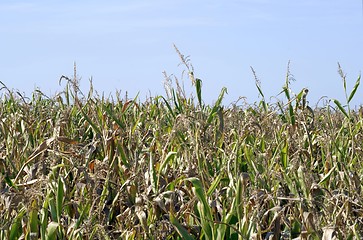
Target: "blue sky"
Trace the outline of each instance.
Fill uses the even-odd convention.
[[[308,99],[311,105],[316,104],[320,97],[336,98],[344,102],[343,84],[337,70],[338,61],[347,75],[349,92],[363,68],[363,23],[362,0],[308,0],[302,1],[280,0],[270,1],[266,0],[194,1],[189,0],[177,1],[165,0],[143,1],[27,1],[5,0],[0,2],[0,80],[12,89],[16,89],[28,95],[37,88],[50,95],[60,92],[65,86],[59,86],[58,81],[61,75],[73,76],[73,63],[77,62],[77,74],[81,79],[82,90],[87,92],[89,80],[92,76],[94,88],[100,93],[114,93],[116,89],[133,97],[139,92],[141,100],[146,96],[164,95],[164,78],[162,72],[166,71],[169,75],[174,74],[185,86],[188,93],[193,91],[190,81],[182,75],[183,67],[179,66],[180,60],[173,47],[174,43],[184,55],[189,56],[197,77],[203,80],[202,98],[208,103],[212,103],[217,98],[222,87],[227,87],[228,93],[223,103],[228,104],[244,96],[250,104],[258,100],[258,92],[254,84],[254,78],[250,66],[256,71],[266,97],[276,96],[281,90],[285,80],[287,64],[290,60],[290,71],[296,80],[291,86],[294,92],[298,92],[304,87],[310,88]],[[353,104],[363,104],[363,85],[357,92]]]

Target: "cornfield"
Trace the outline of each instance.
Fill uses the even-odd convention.
[[[107,98],[94,91],[92,85],[87,95],[80,92],[78,79],[62,76],[61,81],[65,84],[64,91],[50,98],[38,90],[28,98],[3,85],[0,106],[0,192],[0,239],[253,239],[363,239],[363,195],[362,191],[363,165],[363,110],[349,108],[360,82],[360,76],[351,91],[347,89],[345,76],[339,65],[338,71],[342,78],[346,99],[345,104],[333,99],[324,106],[312,108],[307,101],[307,88],[295,94],[291,89],[289,71],[280,95],[283,99],[273,103],[266,102],[260,82],[256,76],[256,86],[261,100],[253,104],[239,104],[223,105],[223,98],[228,89],[223,88],[213,104],[205,104],[202,95],[202,81],[195,77],[190,63],[178,52],[196,91],[187,95],[179,83],[166,78],[166,95],[147,98],[143,103],[137,97],[130,99],[119,94]]]

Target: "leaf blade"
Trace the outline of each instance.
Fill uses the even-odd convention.
[[[360,84],[361,75],[360,74],[350,94],[348,98],[348,103],[350,103],[350,102],[354,96]]]

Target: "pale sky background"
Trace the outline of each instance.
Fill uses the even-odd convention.
[[[361,0],[306,0],[302,1],[284,0],[244,0],[216,1],[196,0],[110,1],[32,1],[2,0],[0,4],[0,79],[8,88],[18,90],[29,96],[34,89],[38,88],[46,94],[53,95],[64,88],[64,83],[59,87],[58,80],[63,75],[73,77],[73,63],[77,62],[77,74],[81,79],[82,91],[87,92],[89,85],[89,78],[93,78],[94,89],[101,93],[114,93],[116,89],[133,97],[139,92],[142,100],[146,96],[165,95],[163,71],[176,76],[181,81],[183,68],[173,47],[174,43],[184,55],[189,56],[195,70],[195,76],[203,80],[202,96],[206,103],[213,103],[217,98],[222,87],[227,87],[228,92],[223,103],[227,105],[242,96],[246,96],[249,103],[258,102],[258,92],[254,84],[254,77],[249,66],[254,68],[261,82],[266,97],[275,96],[280,92],[285,81],[287,63],[290,59],[290,70],[296,80],[291,87],[297,93],[304,87],[308,87],[310,91],[308,97],[310,105],[315,105],[320,97],[336,98],[344,103],[344,94],[342,81],[337,71],[338,61],[347,75],[349,92],[363,68],[363,16]],[[356,94],[353,104],[358,105],[363,103],[363,85]],[[184,76],[184,84],[188,93],[193,92],[190,81]]]

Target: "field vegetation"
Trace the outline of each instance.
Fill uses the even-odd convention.
[[[137,98],[98,95],[92,86],[87,94],[82,93],[75,73],[73,78],[62,76],[61,83],[65,84],[64,91],[52,97],[48,97],[37,89],[29,98],[9,89],[3,83],[0,113],[0,239],[253,239],[363,239],[363,195],[362,191],[363,161],[363,111],[349,106],[360,84],[360,76],[351,90],[347,88],[347,81],[340,65],[338,71],[342,78],[346,99],[344,103],[333,99],[320,108],[309,105],[307,88],[293,93],[289,69],[278,101],[274,103],[267,102],[260,82],[253,70],[260,101],[250,104],[236,102],[226,107],[222,102],[227,89],[223,88],[212,105],[203,102],[202,81],[196,77],[188,59],[178,52],[187,73],[194,87],[193,93],[187,94],[178,79],[166,76],[165,95],[152,97],[142,102]]]

